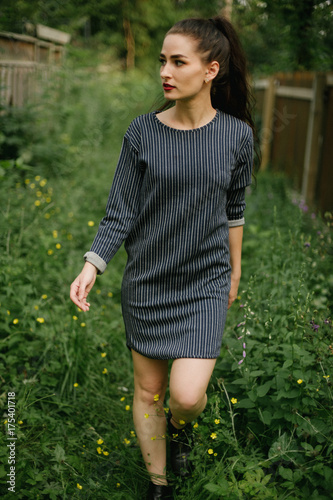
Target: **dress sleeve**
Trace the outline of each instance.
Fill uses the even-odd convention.
[[[138,151],[130,142],[129,137],[125,134],[118,162],[107,203],[105,216],[100,223],[99,228],[89,252],[84,255],[85,260],[95,265],[101,275],[105,270],[108,263],[115,254],[128,235],[137,217],[139,208],[140,192],[142,181],[142,175],[140,169],[138,158]]]
[[[226,210],[229,223],[229,227],[234,227],[242,225],[245,223],[244,212],[246,206],[245,199],[245,187],[251,184],[251,178],[253,162],[253,138],[252,131],[249,127],[249,133],[240,151],[236,162],[236,166],[232,174],[231,181],[227,193],[227,201]]]

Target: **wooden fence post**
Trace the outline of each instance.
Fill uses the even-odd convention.
[[[316,181],[318,172],[322,139],[323,101],[326,79],[325,74],[319,73],[315,73],[313,83],[313,97],[311,102],[306,142],[304,162],[302,184],[302,196],[307,202],[311,204],[314,202],[316,190]]]
[[[262,156],[261,169],[265,170],[269,164],[270,158],[271,143],[273,134],[273,119],[274,115],[275,93],[275,80],[273,76],[268,79],[268,85],[265,91],[264,101],[263,106],[261,140],[261,152]]]

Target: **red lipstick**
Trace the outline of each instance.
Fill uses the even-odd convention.
[[[163,84],[163,88],[165,91],[169,91],[175,88],[175,87],[169,84],[165,83]]]

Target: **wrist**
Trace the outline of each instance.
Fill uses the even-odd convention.
[[[95,265],[87,261],[86,261],[84,265],[84,269],[91,270],[93,270],[97,275],[98,271],[98,270]]]

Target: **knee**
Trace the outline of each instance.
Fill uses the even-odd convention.
[[[162,381],[155,380],[138,380],[135,385],[135,397],[139,397],[140,401],[148,405],[152,405],[158,403],[163,404],[164,399],[166,390],[166,382]]]
[[[178,391],[170,396],[170,405],[172,413],[182,413],[185,418],[188,415],[196,414],[200,409],[200,413],[203,410],[206,404],[207,397],[205,393],[204,394],[198,393],[194,391]]]

